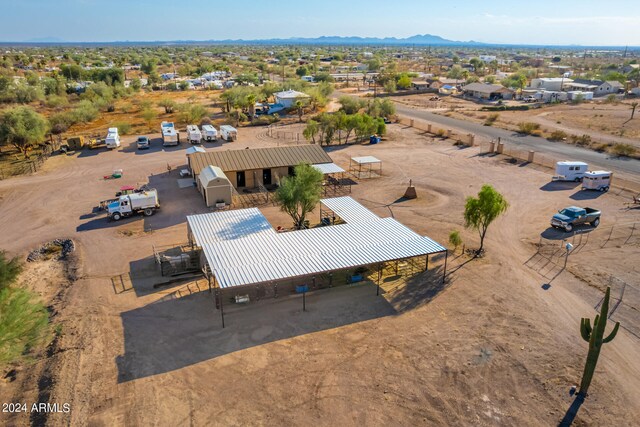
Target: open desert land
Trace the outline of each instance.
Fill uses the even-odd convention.
[[[640,331],[639,236],[640,210],[628,208],[629,194],[613,189],[607,193],[582,193],[578,184],[550,184],[551,172],[533,165],[512,164],[499,157],[480,156],[477,148],[461,148],[393,123],[381,144],[337,146],[326,149],[336,163],[347,169],[351,156],[373,155],[382,160],[382,178],[356,180],[351,196],[381,217],[391,216],[419,233],[446,245],[450,230],[460,229],[466,247],[478,247],[477,233],[463,228],[464,198],[476,194],[484,182],[492,185],[510,201],[509,210],[488,229],[485,258],[473,259],[458,252],[449,254],[446,283],[442,284],[443,257],[404,284],[384,281],[380,297],[373,282],[309,292],[304,313],[298,295],[259,301],[240,307],[227,307],[225,329],[204,279],[157,289],[137,283],[113,282],[114,278],[145,276],[140,266],[153,255],[152,246],[186,243],[186,214],[209,212],[195,188],[178,188],[178,169],[185,164],[185,146],[162,148],[157,134],[149,151],[136,151],[130,136],[117,151],[83,151],[71,156],[53,156],[38,173],[0,181],[0,224],[3,246],[11,254],[25,256],[31,250],[55,238],[72,238],[77,248],[68,266],[51,260],[28,263],[22,282],[39,292],[51,307],[61,332],[48,353],[14,374],[15,380],[0,382],[0,393],[17,401],[69,402],[71,412],[49,414],[43,419],[25,414],[0,415],[3,425],[25,425],[35,421],[53,425],[483,425],[528,426],[557,425],[573,401],[569,388],[579,383],[588,347],[579,334],[580,317],[594,317],[607,285],[612,284],[612,301],[618,301],[625,282],[626,291],[611,319],[623,322],[617,338],[604,347],[589,395],[576,417],[576,425],[634,425],[640,415]],[[122,184],[147,183],[158,189],[163,208],[155,215],[112,222],[93,210],[99,200],[110,197]],[[597,229],[581,228],[575,236],[550,229],[549,219],[558,209],[574,204],[602,209],[602,222]],[[268,138],[262,128],[241,128],[238,142],[202,144],[208,151],[273,146],[284,142]],[[273,226],[290,226],[289,219],[274,205],[259,206]],[[416,187],[418,199],[401,199],[410,179]],[[565,269],[564,238],[575,245]],[[114,169],[124,169],[122,180],[104,180]]]
[[[445,96],[439,102],[429,101],[430,94],[393,97],[393,99],[406,104],[434,110],[441,114],[454,118],[468,120],[478,123],[484,123],[489,116],[496,113],[499,117],[492,125],[510,130],[518,130],[518,123],[525,122],[531,122],[539,124],[544,136],[548,136],[553,132],[557,130],[565,132],[569,135],[590,135],[594,141],[601,143],[628,143],[640,148],[640,120],[637,115],[630,120],[633,99],[610,103],[601,97],[593,101],[576,104],[567,103],[555,105],[545,105],[538,109],[532,109],[525,111],[480,111],[484,105],[479,103],[457,97]],[[506,105],[523,105],[518,101],[507,101]]]

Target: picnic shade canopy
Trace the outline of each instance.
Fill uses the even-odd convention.
[[[364,156],[360,157],[352,157],[350,160],[350,172],[358,178],[372,178],[377,176],[381,176],[382,166],[382,161],[377,158],[373,156]]]

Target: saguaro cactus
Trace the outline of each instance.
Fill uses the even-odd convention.
[[[603,339],[608,316],[610,295],[610,288],[607,287],[599,315],[596,315],[593,324],[593,328],[591,327],[589,318],[581,318],[580,330],[582,338],[589,343],[589,348],[580,388],[579,394],[586,397],[595,369],[601,349],[603,344],[611,342],[615,337],[619,328],[619,322],[617,322],[609,335]]]

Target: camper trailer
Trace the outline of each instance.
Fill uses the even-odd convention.
[[[582,180],[584,176],[588,169],[588,164],[583,162],[571,161],[561,161],[556,163],[556,167],[555,174],[552,179],[554,181],[573,181],[578,182]]]
[[[204,140],[209,141],[217,141],[218,137],[218,133],[214,126],[210,125],[203,125],[202,128],[202,136]]]
[[[597,191],[605,192],[609,190],[611,183],[612,175],[612,171],[589,171],[584,174],[582,185],[582,189],[585,190],[599,190]]]
[[[120,139],[119,137],[118,128],[114,127],[113,128],[109,128],[108,131],[107,135],[105,139],[105,143],[106,147],[110,149],[114,149],[120,147]]]
[[[220,128],[220,133],[223,140],[231,142],[237,139],[237,130],[233,127],[229,125],[222,125]]]
[[[194,144],[200,144],[202,139],[202,135],[197,125],[188,125],[187,128],[187,139],[189,143]]]
[[[174,146],[179,144],[179,133],[174,126],[174,122],[169,122],[163,121],[161,124],[161,130],[163,142],[163,146]]]

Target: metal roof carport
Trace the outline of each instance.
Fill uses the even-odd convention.
[[[343,219],[351,221],[343,224],[282,233],[275,232],[262,215],[252,209],[188,216],[189,233],[202,248],[208,266],[204,270],[210,283],[213,277],[215,287],[220,290],[250,285],[276,282],[280,280],[313,275],[391,261],[426,256],[427,268],[429,255],[443,252],[447,253],[447,249],[431,239],[416,233],[392,218],[380,218],[348,196],[336,199],[325,199],[320,202],[327,206],[331,206],[341,213]],[[236,230],[239,218],[246,227],[243,233]],[[220,303],[224,328],[224,313]],[[446,257],[443,280],[446,274]]]

